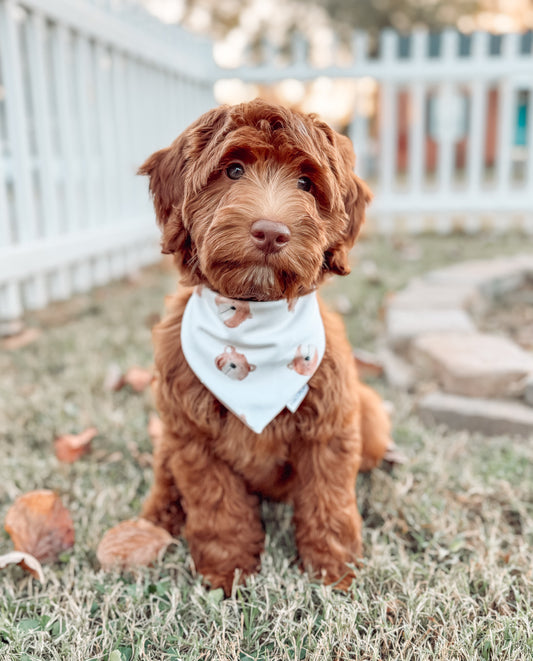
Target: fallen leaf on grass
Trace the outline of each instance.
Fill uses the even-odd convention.
[[[19,565],[42,583],[44,580],[44,575],[41,564],[35,557],[30,554],[18,551],[13,551],[0,556],[0,570],[12,564]]]
[[[382,363],[376,355],[369,352],[358,349],[354,349],[352,353],[357,367],[362,376],[378,377],[382,375],[384,370]]]
[[[383,460],[391,464],[400,465],[406,464],[408,460],[406,456],[400,448],[399,449],[393,441],[387,449],[385,454]]]
[[[22,348],[32,343],[38,339],[43,332],[37,328],[28,328],[17,334],[7,338],[2,341],[2,346],[8,350],[14,350]]]
[[[148,426],[148,433],[152,442],[153,446],[157,446],[161,442],[164,430],[164,426],[160,418],[155,414],[151,414],[149,419]]]
[[[125,568],[150,565],[162,557],[169,545],[176,540],[164,529],[153,524],[145,519],[139,518],[122,522],[105,533],[97,549],[97,557],[103,568],[121,567]]]
[[[113,364],[109,366],[104,382],[104,388],[107,390],[117,391],[128,385],[136,392],[142,392],[151,384],[153,376],[152,370],[148,370],[140,367],[133,367],[127,370],[126,374],[121,374],[119,367]]]
[[[111,363],[107,369],[103,384],[104,390],[109,391],[118,391],[123,387],[124,383],[124,379],[122,371],[117,363]]]
[[[133,367],[128,370],[124,376],[124,383],[132,388],[135,392],[141,392],[147,388],[151,383],[153,375],[153,371],[137,367]]]
[[[78,434],[65,434],[57,438],[54,442],[54,448],[57,459],[66,463],[73,463],[82,456],[90,452],[92,439],[98,434],[97,428],[91,427]]]
[[[40,562],[54,562],[63,551],[73,546],[75,537],[73,523],[69,512],[57,494],[49,490],[37,490],[25,494],[19,497],[7,512],[5,520],[5,529],[12,539],[16,550],[31,554]]]

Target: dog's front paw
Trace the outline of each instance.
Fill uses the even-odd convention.
[[[238,568],[225,572],[205,570],[201,572],[203,578],[203,582],[212,589],[222,588],[226,597],[229,597],[232,593],[234,584],[240,584],[244,583],[247,577],[258,572],[260,568],[260,562],[258,558],[251,561],[247,569]]]

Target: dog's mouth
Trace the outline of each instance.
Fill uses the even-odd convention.
[[[315,281],[304,281],[300,274],[282,267],[272,257],[262,256],[260,258],[243,261],[220,261],[212,260],[201,269],[210,288],[224,296],[235,300],[258,301],[267,301],[296,298],[312,291],[316,286]]]
[[[238,216],[232,208],[230,213],[217,216],[204,235],[195,237],[198,270],[210,288],[229,298],[257,301],[292,299],[310,292],[316,288],[323,274],[324,252],[324,231],[317,220],[299,213],[300,221],[287,223],[266,221],[250,222],[247,217]],[[254,228],[265,232],[266,240],[259,230],[254,237]]]

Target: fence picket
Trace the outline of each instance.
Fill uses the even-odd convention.
[[[4,166],[4,160],[2,154],[0,154],[0,246],[8,246],[12,241],[12,234],[9,219],[9,214],[7,194],[7,179]],[[2,9],[0,5],[0,11]]]
[[[379,184],[381,189],[389,193],[393,191],[396,181],[396,157],[395,159],[397,140],[397,87],[395,83],[388,81],[384,81],[381,86],[381,92],[379,108],[379,132],[380,160],[381,164],[379,176]],[[396,53],[397,39],[397,34],[389,30],[382,33],[381,46],[381,57],[384,62],[393,62]]]
[[[126,190],[124,179],[120,174],[125,168],[123,131],[124,127],[124,119],[121,112],[121,99],[123,84],[122,58],[121,54],[114,49],[110,55],[109,100],[110,112],[109,120],[112,124],[112,130],[114,141],[114,176],[116,184],[116,191],[115,195],[117,202],[117,206],[114,212],[114,216],[124,218],[124,208],[126,197]]]
[[[498,86],[499,100],[499,107],[498,111],[500,114],[498,130],[498,156],[496,176],[498,190],[503,193],[508,193],[511,179],[513,135],[513,115],[516,111],[516,89],[513,81],[509,76],[501,79]],[[515,58],[519,47],[518,35],[512,34],[502,35],[502,56],[512,62]]]
[[[15,319],[21,316],[23,312],[23,307],[21,294],[19,284],[14,281],[8,281],[0,287],[0,308],[2,311],[2,318],[8,320]]]
[[[54,29],[53,40],[53,66],[57,89],[58,118],[60,129],[60,141],[63,164],[61,175],[64,194],[65,228],[68,232],[78,229],[83,226],[82,219],[85,210],[78,202],[77,190],[81,176],[79,169],[80,164],[76,156],[76,140],[75,136],[73,98],[71,67],[72,61],[70,49],[70,35],[66,26],[57,24]],[[62,289],[62,284],[58,289]]]
[[[369,132],[368,109],[368,91],[364,87],[358,86],[356,94],[354,113],[348,130],[348,134],[354,146],[356,153],[356,172],[360,177],[365,178],[368,176],[369,168]],[[368,34],[359,30],[354,32],[352,40],[352,51],[354,63],[359,65],[366,60],[368,53]]]
[[[459,97],[457,87],[453,82],[445,81],[439,87],[437,98],[439,121],[442,125],[438,142],[438,154],[436,179],[438,192],[444,195],[449,194],[454,178],[455,165],[454,161],[456,136],[454,122],[457,118],[447,116],[453,105],[457,106]],[[455,68],[458,43],[457,32],[445,31],[442,36],[442,51],[441,55],[443,62],[451,68]]]
[[[91,130],[91,109],[94,109],[94,101],[91,97],[95,93],[91,87],[92,83],[90,51],[89,42],[79,33],[75,33],[74,38],[74,63],[75,69],[78,73],[75,80],[75,91],[77,110],[77,116],[76,120],[80,150],[80,155],[83,165],[83,170],[81,186],[83,204],[85,208],[86,222],[86,227],[93,227],[97,221],[97,200],[100,194],[98,190],[95,157],[94,136]]]
[[[467,185],[468,189],[468,194],[472,197],[482,194],[482,190],[485,176],[485,163],[486,147],[485,140],[487,116],[487,97],[488,91],[486,82],[480,79],[474,79],[470,86],[470,100],[468,124],[468,151],[467,155],[468,177]],[[472,57],[480,61],[488,55],[488,33],[476,32],[472,37]]]
[[[526,190],[533,191],[533,82],[531,82],[528,91],[528,98],[527,117],[526,121],[527,131],[526,141],[527,149],[526,172],[525,185]]]
[[[21,281],[23,305],[24,304],[25,309],[36,310],[43,308],[50,301],[49,289],[47,285],[47,278],[45,272],[31,274],[25,281]]]
[[[32,162],[28,134],[28,121],[23,81],[21,44],[18,33],[18,25],[25,17],[15,0],[3,0],[5,7],[0,13],[0,41],[4,46],[1,60],[3,68],[2,76],[5,88],[5,106],[12,166],[14,177],[16,225],[17,230],[15,239],[19,241],[31,241],[37,239],[38,231],[32,177]],[[9,300],[15,300],[10,293]]]
[[[111,61],[109,50],[103,45],[97,42],[94,54],[95,61],[96,95],[96,120],[99,138],[99,163],[98,167],[99,177],[99,186],[103,199],[103,213],[99,219],[99,224],[107,223],[113,216],[113,212],[116,207],[113,191],[114,187],[113,146],[114,140],[109,110],[109,70]]]
[[[426,115],[426,85],[423,81],[415,80],[410,88],[409,131],[408,178],[409,190],[415,195],[420,193],[424,185],[425,157]],[[423,31],[416,31],[412,37],[411,63],[414,69],[425,57],[427,52],[428,34]]]
[[[57,160],[53,147],[52,136],[52,125],[50,113],[51,104],[49,96],[50,84],[46,68],[45,39],[46,26],[42,14],[35,12],[30,16],[28,39],[30,79],[35,110],[34,117],[37,146],[37,161],[42,200],[43,232],[45,237],[56,236],[59,232],[59,211],[57,195],[57,173],[54,166]]]

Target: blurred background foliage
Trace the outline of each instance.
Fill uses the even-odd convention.
[[[216,101],[232,104],[261,96],[267,100],[295,107],[305,112],[316,112],[338,130],[344,130],[353,114],[357,98],[371,98],[373,89],[360,90],[354,80],[326,78],[319,70],[332,64],[347,65],[353,60],[351,42],[354,29],[369,33],[369,52],[374,55],[379,49],[378,34],[388,28],[404,34],[416,29],[425,29],[434,33],[450,26],[466,33],[480,30],[496,33],[523,31],[533,28],[533,0],[141,0],[150,11],[166,22],[179,23],[189,30],[209,36],[213,41],[213,54],[218,65],[229,70],[215,85]],[[267,85],[246,84],[238,78],[238,72],[233,79],[230,71],[240,66],[253,66],[269,60],[277,67],[289,62],[295,49],[301,46],[310,64],[317,69],[317,77],[314,81],[293,80]],[[363,80],[357,84],[372,87],[372,82]]]
[[[293,32],[300,32],[309,38],[318,30],[333,31],[340,39],[346,39],[353,29],[361,29],[374,34],[386,28],[391,28],[403,33],[416,28],[425,28],[435,32],[446,27],[456,27],[465,32],[481,29],[493,32],[506,32],[533,28],[533,0],[307,0],[143,0],[149,10],[167,22],[178,22],[190,29],[208,34],[218,41],[236,38],[236,34],[252,43],[266,39],[275,43],[285,42]]]

